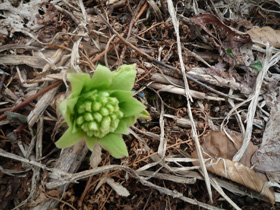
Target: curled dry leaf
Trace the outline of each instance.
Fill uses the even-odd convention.
[[[280,30],[275,30],[268,26],[264,26],[266,27],[258,28],[260,27],[253,28],[247,31],[247,32],[253,40],[265,43],[268,42],[273,46],[276,48],[280,48]],[[265,46],[264,45],[257,43],[258,44],[261,46]]]
[[[215,158],[208,161],[206,161],[207,169],[209,171],[216,174],[217,175],[224,177],[249,188],[259,193],[262,193],[271,203],[275,203],[275,199],[274,194],[268,187],[269,186],[265,186],[265,182],[251,169],[238,162],[232,161],[227,159]]]
[[[238,151],[242,144],[242,138],[230,132],[231,139],[230,140],[224,132],[214,131],[210,131],[201,138],[201,146],[203,153],[204,159],[211,158],[211,160],[206,161],[207,166],[207,170],[217,175],[222,176],[247,187],[260,193],[264,187],[263,193],[268,200],[273,203],[275,202],[274,194],[269,188],[265,186],[265,181],[256,174],[250,167],[250,161],[252,156],[257,149],[257,146],[255,146],[250,142],[245,154],[239,162],[235,162],[231,160],[236,152]],[[195,150],[191,155],[193,158],[197,158],[197,154]],[[199,165],[199,161],[194,161],[193,164],[195,165]]]

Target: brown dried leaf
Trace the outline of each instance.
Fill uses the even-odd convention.
[[[201,142],[201,146],[204,151],[203,152],[203,157],[206,158],[222,158],[231,160],[238,150],[241,148],[243,140],[242,137],[236,135],[232,133],[229,133],[229,134],[234,142],[234,143],[230,140],[224,132],[216,131],[210,131],[203,136],[202,136],[200,140]],[[252,156],[258,148],[258,147],[254,145],[250,142],[245,154],[244,155],[240,161],[243,165],[250,167],[251,165],[250,161]],[[192,156],[197,157],[196,152],[195,150],[192,154]]]
[[[227,26],[223,23],[215,16],[211,14],[201,14],[203,15],[199,15],[192,18],[192,21],[196,24],[200,26],[222,46],[226,48],[226,49],[239,47],[249,42],[252,42],[250,36],[247,35],[249,34],[244,34]],[[211,25],[216,27],[217,32],[220,36],[221,43],[218,38],[214,36],[212,31],[208,26],[207,28],[207,24]]]
[[[211,14],[204,14],[193,17],[192,20],[193,22],[198,25],[213,38],[209,39],[218,49],[222,48],[223,49],[220,53],[220,55],[224,55],[223,59],[232,65],[236,64],[235,63],[244,65],[249,66],[252,62],[254,60],[251,48],[252,44],[252,41],[249,35],[240,32],[227,26],[223,23],[215,16]],[[230,57],[224,52],[230,48],[233,52],[234,58]]]
[[[280,30],[275,30],[268,26],[267,26],[260,28],[256,27],[249,30],[247,32],[253,40],[259,41],[264,43],[269,42],[270,44],[271,45],[277,48],[280,48]],[[263,46],[262,44],[261,46]]]
[[[274,194],[268,187],[269,186],[265,186],[265,182],[251,169],[238,162],[233,161],[226,159],[219,159],[216,158],[205,162],[208,164],[206,165],[211,164],[211,166],[207,167],[207,170],[220,176],[230,179],[230,180],[240,184],[249,188],[259,193],[263,190],[263,194],[271,203],[275,203],[275,199]]]
[[[203,153],[204,159],[211,158],[211,160],[206,161],[207,166],[207,170],[216,174],[217,175],[222,176],[247,187],[260,193],[264,187],[264,196],[268,198],[270,202],[274,203],[275,201],[274,194],[269,188],[265,186],[265,181],[256,174],[250,167],[250,161],[252,156],[258,147],[253,145],[250,141],[248,148],[245,153],[240,162],[235,162],[231,160],[242,144],[243,139],[239,136],[232,133],[229,133],[232,139],[231,141],[224,132],[214,131],[210,131],[201,138],[201,146]],[[191,153],[192,158],[197,158],[197,154],[195,151]],[[199,161],[194,161],[193,164],[195,165],[199,165]]]

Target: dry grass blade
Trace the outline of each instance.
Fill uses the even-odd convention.
[[[10,110],[11,112],[15,111],[31,102],[32,101],[34,100],[41,95],[55,87],[60,85],[61,83],[61,81],[58,81],[54,83],[43,89],[34,95],[27,99],[25,101],[18,105],[14,107]],[[6,114],[2,114],[0,117],[0,121],[4,119],[6,116]]]
[[[12,153],[7,152],[4,150],[0,148],[0,156],[3,157],[15,160],[31,165],[45,170],[48,171],[54,172],[60,176],[68,176],[69,174],[65,172],[61,171],[57,169],[53,169],[48,167],[45,165],[32,160],[29,160],[20,156],[12,154]]]
[[[263,62],[263,68],[261,72],[259,74],[257,78],[255,89],[252,100],[249,106],[248,111],[248,115],[246,120],[247,122],[246,130],[244,138],[242,147],[240,149],[235,155],[233,158],[233,161],[238,161],[241,159],[247,148],[251,139],[253,124],[253,120],[255,115],[256,109],[258,103],[258,99],[262,85],[265,75],[266,75],[269,68],[280,60],[280,52],[279,52],[272,57],[272,49],[267,43],[266,50],[266,56]]]
[[[161,107],[160,118],[159,120],[161,133],[160,134],[160,143],[158,147],[158,153],[161,158],[164,158],[165,156],[167,143],[167,139],[165,138],[164,137],[164,105],[162,100],[161,99],[162,104],[161,102]]]
[[[140,171],[139,174],[141,176],[145,176],[151,178],[157,178],[163,180],[167,180],[178,183],[183,184],[194,184],[196,183],[196,179],[194,178],[188,178],[172,175],[161,173],[157,173],[150,171]]]
[[[176,13],[173,4],[172,0],[168,0],[168,9],[172,19],[177,38],[177,45],[179,56],[181,68],[182,73],[184,81],[187,101],[188,114],[191,121],[192,132],[192,136],[194,139],[199,160],[201,166],[207,189],[211,202],[213,202],[212,198],[212,194],[209,176],[208,175],[202,154],[198,137],[196,129],[196,126],[194,122],[190,104],[191,98],[189,93],[189,89],[183,61],[182,56],[181,44],[180,40],[179,31],[179,25],[178,21],[176,17]]]
[[[148,87],[151,87],[159,91],[160,92],[167,92],[175,94],[184,95],[185,97],[185,89],[176,87],[172,85],[166,85],[158,83],[153,83]],[[209,95],[205,93],[192,90],[189,90],[189,95],[194,98],[201,99],[211,100],[216,101],[225,101],[225,99],[223,98],[213,96],[209,96]]]
[[[242,209],[238,207],[240,206],[236,206],[238,205],[232,201],[224,192],[218,182],[213,178],[210,179],[211,183],[211,184],[219,193],[221,195],[229,202],[227,203],[231,203],[229,204],[233,206],[231,207],[233,207],[237,210],[241,210]]]
[[[159,8],[155,2],[154,0],[149,0],[147,1],[149,4],[153,9],[158,20],[159,19],[161,22],[163,20],[161,12]]]

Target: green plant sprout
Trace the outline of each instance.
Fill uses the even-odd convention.
[[[251,64],[250,64],[249,68],[250,67],[255,70],[259,72],[261,71],[263,67],[262,64],[258,59],[257,61],[256,61]]]
[[[225,51],[227,55],[233,58],[234,60],[235,58],[235,56],[232,50],[233,49],[226,49],[226,51]]]
[[[59,148],[63,148],[71,146],[75,144],[84,138],[89,149],[92,150],[96,142],[104,149],[110,152],[110,154],[116,158],[121,158],[129,154],[121,134],[128,134],[127,128],[135,123],[136,119],[143,113],[146,108],[143,104],[134,98],[131,90],[134,84],[136,75],[136,70],[135,65],[123,65],[116,70],[112,72],[106,67],[99,65],[91,79],[89,74],[81,73],[71,73],[67,76],[71,84],[72,92],[60,105],[59,109],[67,123],[69,127],[67,130],[55,144]]]

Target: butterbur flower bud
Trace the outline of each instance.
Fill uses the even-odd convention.
[[[104,66],[98,65],[98,66],[92,78],[87,74],[81,73],[73,74],[75,73],[68,74],[68,78],[71,84],[72,92],[69,97],[60,104],[60,110],[69,127],[67,130],[56,143],[57,147],[62,148],[71,146],[85,138],[88,147],[91,151],[97,141],[104,149],[109,151],[111,155],[117,158],[120,158],[128,155],[127,149],[122,137],[122,134],[128,134],[127,128],[131,125],[134,124],[138,116],[145,110],[145,106],[134,98],[131,90],[134,84],[136,73],[135,65],[123,65],[117,71],[112,72]]]
[[[114,132],[117,128],[119,120],[123,117],[123,113],[119,110],[119,103],[118,99],[114,97],[110,97],[109,93],[101,91],[94,91],[94,97],[85,98],[80,98],[77,103],[78,104],[78,114],[73,118],[76,118],[76,127],[82,129],[87,135],[91,137],[93,135],[97,137],[102,138],[110,132]],[[111,121],[116,121],[115,123],[111,125]]]

